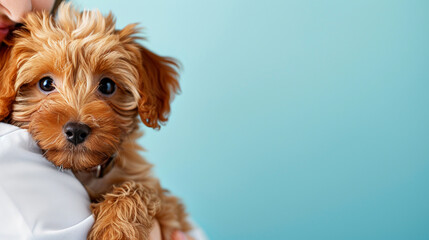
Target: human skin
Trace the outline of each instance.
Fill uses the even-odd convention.
[[[17,23],[20,23],[27,13],[33,11],[44,11],[42,10],[52,11],[53,5],[54,7],[55,0],[0,0],[0,43],[4,40],[10,31],[14,28]],[[150,240],[161,240],[161,234],[159,225],[156,221],[152,230],[150,234]],[[173,233],[173,240],[183,240],[192,239],[181,232],[177,231]]]
[[[50,11],[54,4],[55,0],[0,0],[0,42],[4,40],[4,39],[13,27],[18,23],[20,23],[25,14],[31,11],[39,11],[46,10]]]

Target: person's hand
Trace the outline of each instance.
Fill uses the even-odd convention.
[[[186,234],[180,231],[176,231],[174,232],[173,232],[172,236],[172,240],[193,240],[195,239]]]
[[[154,225],[150,233],[149,239],[152,240],[162,240],[160,227],[158,221],[155,220]],[[179,231],[175,231],[172,235],[172,240],[194,240],[193,238],[189,236],[184,233]]]

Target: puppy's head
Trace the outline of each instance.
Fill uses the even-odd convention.
[[[129,25],[121,30],[115,30],[115,22],[111,14],[104,18],[99,11],[90,11],[78,12],[68,4],[63,4],[58,11],[58,18],[54,19],[47,13],[33,13],[27,16],[22,29],[16,30],[13,37],[11,50],[3,55],[5,63],[1,70],[0,93],[0,120],[5,119],[23,128],[27,128],[44,152],[46,157],[56,165],[77,170],[88,169],[104,162],[119,150],[124,139],[137,128],[138,114],[145,125],[158,129],[167,119],[170,108],[171,97],[179,90],[176,71],[177,65],[174,59],[158,56],[136,42],[138,30],[134,25]]]

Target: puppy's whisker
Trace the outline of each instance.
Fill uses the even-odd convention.
[[[59,165],[61,166],[57,167],[58,171],[63,172],[64,172],[64,168],[63,165]]]

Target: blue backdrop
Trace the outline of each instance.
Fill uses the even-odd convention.
[[[429,239],[429,107],[429,1],[405,0],[349,1],[285,0],[273,1],[219,0],[85,1],[76,1],[83,8],[99,8],[106,14],[110,9],[117,17],[120,28],[131,22],[140,22],[148,39],[147,46],[161,54],[177,57],[184,66],[181,76],[182,94],[175,99],[169,124],[160,131],[147,130],[140,142],[148,151],[143,154],[152,162],[164,186],[183,198],[192,216],[206,231],[211,239],[227,240],[280,239]]]

